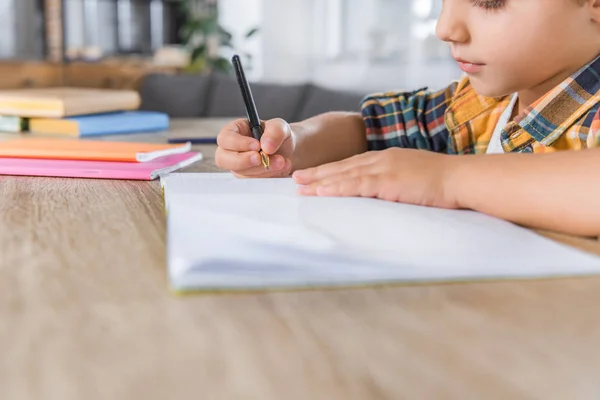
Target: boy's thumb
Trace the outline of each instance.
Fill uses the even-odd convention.
[[[291,130],[288,123],[282,119],[274,119],[265,121],[263,133],[261,140],[261,147],[264,152],[268,154],[273,154],[277,152],[285,140],[289,138],[291,134]]]

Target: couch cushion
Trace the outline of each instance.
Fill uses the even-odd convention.
[[[295,116],[295,121],[300,121],[326,112],[335,111],[341,111],[360,112],[360,102],[366,95],[347,91],[329,89],[313,85],[309,85],[302,107]]]
[[[289,85],[259,82],[251,82],[250,85],[254,99],[260,118],[264,120],[275,118],[282,118],[289,121],[294,118],[297,113],[303,98],[306,89],[306,85]],[[207,114],[210,117],[238,117],[242,118],[246,117],[246,113],[242,96],[235,77],[225,76],[221,74],[214,74]]]
[[[210,84],[210,75],[176,74],[177,75],[166,74],[149,74],[143,80],[140,86],[139,90],[141,98],[141,104],[140,109],[144,110],[166,112],[170,117],[177,118],[184,118],[201,117],[205,116]]]

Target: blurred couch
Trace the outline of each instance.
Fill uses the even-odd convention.
[[[204,75],[155,73],[144,76],[138,87],[142,100],[141,109],[164,112],[173,118],[232,117],[245,117],[245,107],[235,77],[216,73]],[[289,122],[299,121],[329,111],[360,111],[360,102],[367,93],[360,93],[330,89],[311,84],[282,84],[258,82],[251,83],[254,99],[261,119],[282,118]]]

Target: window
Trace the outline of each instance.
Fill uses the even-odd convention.
[[[43,50],[44,46],[43,41],[44,36],[43,31],[43,17],[41,3],[39,0],[0,0],[0,58],[5,59],[11,58],[24,59],[41,59],[43,56]]]
[[[148,55],[164,45],[178,42],[178,6],[174,0],[65,0],[64,21],[66,52],[68,58],[89,57],[93,58],[108,55],[133,54]]]
[[[326,20],[328,25],[327,32],[327,58],[356,59],[365,59],[375,62],[398,62],[407,61],[419,51],[425,61],[430,61],[448,58],[447,47],[435,37],[435,26],[440,9],[440,2],[436,0],[370,0],[367,7],[364,0],[325,0]]]

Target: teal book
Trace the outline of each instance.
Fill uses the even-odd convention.
[[[117,112],[85,115],[61,118],[31,118],[29,122],[29,128],[30,132],[37,134],[59,135],[80,137],[149,132],[163,131],[169,129],[169,116],[165,113],[150,111],[123,111]]]
[[[20,133],[28,130],[28,119],[16,116],[0,115],[0,132]]]

